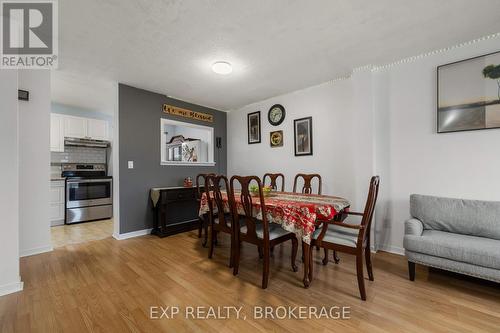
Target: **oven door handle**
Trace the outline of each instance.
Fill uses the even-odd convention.
[[[112,181],[112,179],[87,179],[69,180],[68,178],[67,183],[71,184],[84,183],[94,183],[103,182],[107,182],[111,183]]]

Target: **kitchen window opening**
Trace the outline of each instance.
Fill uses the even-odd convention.
[[[189,123],[162,118],[160,127],[161,147],[161,165],[211,166],[215,166],[214,155],[214,128],[206,126]]]

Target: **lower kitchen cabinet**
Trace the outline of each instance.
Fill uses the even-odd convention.
[[[65,184],[64,180],[51,180],[50,195],[50,216],[51,226],[63,225],[65,218]]]

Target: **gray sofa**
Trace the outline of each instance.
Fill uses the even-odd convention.
[[[500,202],[453,199],[412,194],[410,198],[410,213],[412,218],[405,222],[404,248],[408,260],[410,281],[415,279],[415,263],[447,270],[497,282],[500,282]]]

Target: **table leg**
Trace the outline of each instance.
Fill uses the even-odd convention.
[[[159,232],[158,220],[159,218],[159,210],[158,206],[154,206],[153,209],[153,227],[151,233],[153,235],[157,235]]]
[[[310,268],[310,245],[306,243],[303,240],[302,244],[303,258],[304,273],[303,282],[305,288],[308,288],[310,284],[310,276],[309,272]]]
[[[313,252],[311,247],[310,252],[309,269],[309,282],[312,283],[313,279],[313,268],[314,263],[313,258]]]
[[[155,235],[161,238],[165,237],[166,236],[165,232],[166,228],[165,215],[165,211],[163,206],[159,201],[154,209],[154,213],[153,228],[151,232],[152,235]]]
[[[209,222],[208,214],[205,214],[202,216],[203,220],[204,238],[203,237],[202,246],[205,247],[206,247],[208,242]]]
[[[335,264],[338,264],[340,262],[340,258],[338,256],[336,251],[333,251],[333,256]]]
[[[166,207],[162,200],[160,205],[160,203],[159,202],[160,207],[159,208],[159,222],[160,228],[159,237],[161,237],[162,238],[167,236],[166,231]]]

